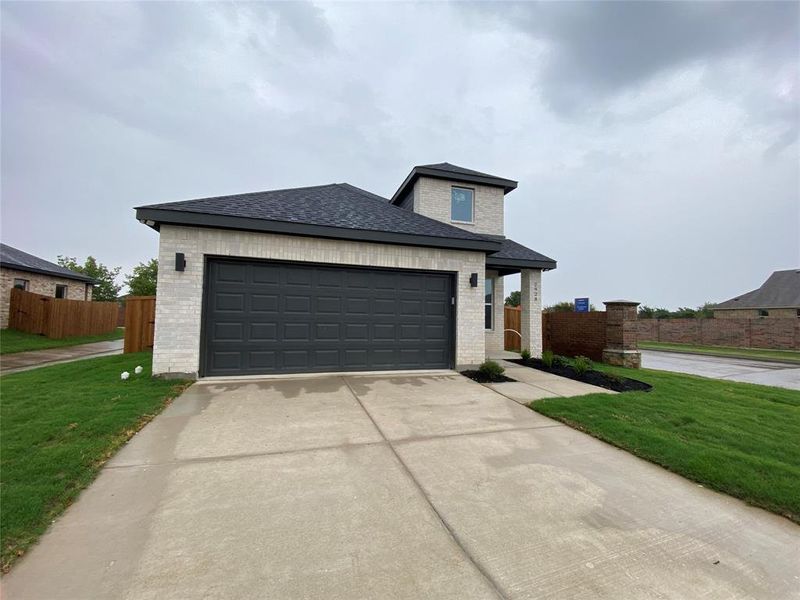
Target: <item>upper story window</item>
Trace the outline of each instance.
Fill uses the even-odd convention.
[[[68,285],[63,285],[57,284],[55,288],[55,298],[60,299],[64,299],[67,297]]]
[[[13,287],[19,289],[21,289],[27,291],[29,287],[29,280],[20,278],[15,278],[13,283]]]
[[[467,223],[474,223],[474,190],[468,188],[456,187],[451,187],[451,221]]]

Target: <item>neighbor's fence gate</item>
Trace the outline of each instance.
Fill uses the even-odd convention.
[[[15,288],[11,290],[9,312],[9,328],[57,339],[68,337],[96,335],[110,332],[115,329],[118,309],[116,302],[103,302],[63,299],[58,299]]]
[[[506,305],[504,308],[504,349],[508,351],[512,351],[521,352],[521,314],[522,308],[519,306],[510,306]]]
[[[146,350],[152,350],[154,341],[155,307],[156,296],[134,296],[126,298],[125,313],[125,324],[124,353],[138,352]]]

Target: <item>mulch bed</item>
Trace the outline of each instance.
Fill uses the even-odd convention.
[[[482,383],[515,382],[515,380],[504,375],[500,375],[492,377],[488,377],[479,371],[475,370],[466,370],[459,373],[477,382]]]
[[[508,361],[521,365],[600,387],[618,392],[639,391],[650,391],[652,386],[644,382],[628,378],[611,375],[595,370],[589,371],[581,375],[577,373],[573,367],[568,365],[564,366],[558,366],[554,365],[548,368],[541,360],[533,358],[529,360],[517,359],[512,359]]]

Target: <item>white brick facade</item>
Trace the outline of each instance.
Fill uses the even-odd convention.
[[[3,267],[0,271],[0,328],[4,329],[8,327],[9,317],[10,292],[16,279],[23,279],[29,281],[27,291],[51,297],[55,296],[56,285],[67,285],[67,291],[66,298],[74,300],[92,300],[92,285],[81,281],[43,274],[17,270]]]
[[[542,309],[541,286],[541,269],[521,269],[521,304],[522,308],[521,317],[521,348],[530,350],[533,356],[540,357],[542,350]]]
[[[457,272],[456,297],[456,367],[475,366],[484,360],[485,353],[483,277],[486,255],[480,252],[393,245],[216,229],[162,225],[160,229],[159,268],[157,295],[153,369],[154,374],[179,373],[197,375],[200,363],[200,340],[205,256],[225,256],[348,265]],[[185,253],[186,269],[181,272],[173,270],[175,252]],[[479,273],[479,287],[470,287],[470,273]]]
[[[423,176],[418,179],[414,187],[414,211],[430,218],[476,233],[483,233],[493,235],[504,235],[504,192],[502,188],[473,184],[465,184],[454,181],[432,178]],[[474,224],[469,224],[451,221],[451,189],[454,186],[474,189]]]

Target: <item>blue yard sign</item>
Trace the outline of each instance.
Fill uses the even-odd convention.
[[[589,308],[590,304],[589,302],[589,298],[575,298],[575,312],[589,312]]]

